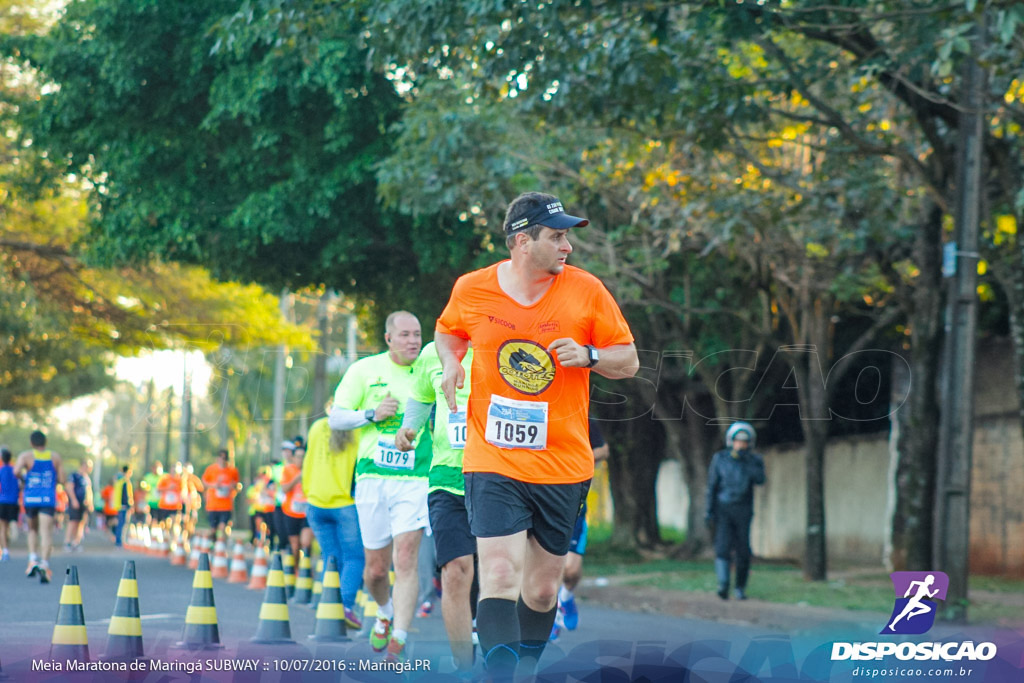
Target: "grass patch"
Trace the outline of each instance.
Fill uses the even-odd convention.
[[[881,568],[876,571],[834,572],[831,580],[823,582],[804,581],[801,569],[790,566],[754,563],[747,593],[753,598],[781,604],[806,605],[837,609],[860,610],[889,613],[893,606],[894,595],[888,573]],[[585,574],[590,577],[618,577],[621,583],[675,591],[715,593],[717,586],[712,562],[708,560],[682,561],[664,559],[646,560],[636,552],[593,541],[586,554]],[[1000,597],[973,595],[969,611],[970,622],[1003,623],[1020,622],[1022,610],[1020,598],[1024,600],[1024,581],[992,577],[970,577],[969,584],[970,590],[997,593]],[[1014,600],[1007,600],[1004,596],[1014,596]]]

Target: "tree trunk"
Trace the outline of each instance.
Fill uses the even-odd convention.
[[[316,312],[318,335],[318,348],[314,361],[314,370],[312,392],[312,403],[309,418],[311,423],[325,416],[327,392],[327,361],[330,351],[329,346],[330,324],[329,306],[333,293],[328,288],[321,297]]]
[[[824,581],[827,577],[827,558],[825,496],[825,454],[831,415],[822,362],[831,360],[831,347],[830,322],[832,303],[829,297],[820,297],[812,301],[801,313],[804,339],[809,342],[808,346],[790,348],[794,354],[793,365],[797,377],[801,420],[805,444],[806,524],[804,575],[807,580]]]
[[[608,460],[609,481],[614,507],[613,545],[632,548],[652,548],[661,542],[657,516],[656,493],[656,482],[658,471],[665,449],[664,431],[659,424],[647,417],[619,422],[602,422],[602,428],[606,428],[607,437],[616,454]]]
[[[807,492],[806,527],[806,540],[804,570],[804,577],[809,580],[824,581],[827,577],[827,558],[824,473],[828,426],[827,422],[814,420],[804,422],[806,483]]]
[[[686,391],[686,402],[689,409],[685,415],[682,426],[685,431],[685,447],[681,453],[683,470],[689,501],[687,516],[688,531],[685,544],[677,555],[681,557],[695,557],[711,544],[710,534],[704,523],[708,469],[720,434],[716,427],[708,424],[708,420],[703,416],[711,414],[715,407],[709,395],[698,393],[693,387]]]
[[[910,296],[901,298],[909,301],[908,322],[910,327],[909,382],[905,401],[894,416],[897,423],[896,449],[895,502],[891,525],[892,551],[888,564],[892,570],[924,571],[933,568],[933,530],[939,424],[938,380],[943,334],[942,319],[941,252],[942,211],[933,205],[918,230],[914,248],[914,261],[920,271]]]

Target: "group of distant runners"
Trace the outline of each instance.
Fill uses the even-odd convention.
[[[29,553],[26,576],[48,584],[52,577],[50,562],[54,545],[54,535],[62,514],[66,515],[64,550],[68,552],[80,551],[83,536],[94,507],[118,547],[123,545],[125,528],[130,520],[162,528],[169,533],[175,527],[187,536],[194,531],[204,491],[207,516],[210,526],[219,532],[229,525],[235,496],[241,488],[237,470],[228,463],[229,456],[226,450],[219,451],[215,463],[206,468],[201,479],[194,474],[191,465],[176,464],[172,472],[165,472],[158,461],[138,484],[143,494],[136,500],[131,465],[124,465],[111,482],[102,488],[98,500],[93,492],[93,460],[84,458],[77,469],[67,475],[61,454],[47,448],[46,434],[37,430],[29,436],[31,447],[14,458],[8,447],[0,447],[0,562],[10,561],[9,544],[11,526],[23,518],[27,525]]]

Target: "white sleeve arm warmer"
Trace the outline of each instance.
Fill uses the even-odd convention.
[[[409,398],[406,404],[402,425],[402,429],[410,428],[418,433],[425,424],[429,418],[433,404],[423,403]]]
[[[345,409],[337,407],[331,409],[328,418],[328,423],[331,430],[340,431],[352,430],[369,424],[369,420],[365,418],[365,411]]]

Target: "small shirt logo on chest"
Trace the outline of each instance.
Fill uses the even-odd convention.
[[[491,323],[503,326],[511,330],[515,330],[516,326],[513,323],[503,319],[496,316],[488,315],[487,318]]]
[[[540,324],[538,327],[539,332],[542,333],[560,332],[560,325],[558,321],[548,321]]]

